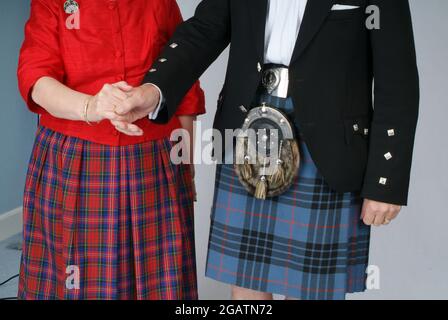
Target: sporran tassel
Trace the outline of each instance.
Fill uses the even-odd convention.
[[[266,177],[262,175],[257,183],[254,195],[254,197],[258,199],[264,200],[266,199],[267,191],[267,184]]]
[[[284,168],[283,167],[282,162],[278,162],[276,166],[276,168],[275,172],[271,175],[268,178],[270,185],[275,186],[281,185],[285,183],[286,179],[286,173]]]
[[[239,148],[237,149],[239,153],[238,155],[237,153],[237,159],[244,159],[244,163],[242,164],[236,164],[239,168],[241,175],[244,180],[249,181],[252,179],[252,173],[253,175],[252,167],[250,163],[250,156],[246,154],[247,155],[243,154],[248,150],[248,142],[246,138],[244,141],[244,146],[243,148]]]
[[[250,181],[252,178],[252,168],[250,164],[249,164],[247,160],[246,159],[243,165],[240,165],[240,168],[241,174],[246,181]]]

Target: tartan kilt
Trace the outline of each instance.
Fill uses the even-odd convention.
[[[289,297],[307,300],[343,300],[347,293],[365,291],[366,272],[369,251],[370,229],[360,220],[362,201],[358,193],[337,193],[330,188],[315,166],[305,142],[299,138],[301,155],[301,164],[297,179],[288,191],[277,197],[259,200],[249,195],[240,183],[231,165],[225,164],[217,166],[215,191],[211,219],[211,226],[206,273],[208,277],[229,284],[258,291],[279,294]],[[264,102],[282,109],[288,113],[293,110],[292,100],[261,95],[258,102]]]
[[[191,171],[188,165],[173,165],[169,156],[172,143],[167,139],[146,142],[141,144],[116,147],[98,144],[57,133],[41,125],[38,129],[27,175],[24,198],[23,250],[21,264],[19,287],[19,299],[193,299],[197,299],[197,285],[194,244],[193,195]]]

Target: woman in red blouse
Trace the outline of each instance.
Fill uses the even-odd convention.
[[[128,103],[144,103],[146,95],[158,89],[150,85],[140,86],[142,79],[182,18],[175,0],[32,0],[30,17],[25,30],[25,40],[21,51],[18,72],[20,90],[30,110],[41,115],[27,176],[24,199],[24,237],[19,290],[20,299],[197,299],[197,291],[193,228],[193,189],[191,169],[188,165],[174,165],[170,160],[170,135],[173,130],[183,127],[191,129],[194,116],[204,113],[204,95],[197,83],[185,98],[176,117],[166,125],[155,124],[145,115],[116,115],[115,107]],[[121,120],[141,118],[126,128]]]

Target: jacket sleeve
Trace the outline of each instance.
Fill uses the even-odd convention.
[[[165,123],[176,114],[183,113],[190,107],[184,107],[184,103],[188,103],[191,98],[188,94],[185,101],[181,103],[187,93],[193,85],[228,45],[230,40],[230,15],[229,0],[203,0],[199,5],[193,17],[180,25],[144,79],[144,83],[153,83],[161,89],[165,102],[155,122]],[[198,90],[193,87],[193,92]]]
[[[18,76],[19,89],[29,108],[33,112],[41,114],[46,113],[44,109],[36,104],[31,97],[32,88],[41,77],[48,76],[62,82],[64,77],[64,67],[60,52],[58,30],[58,12],[54,0],[32,0],[30,17],[25,27],[25,38],[20,52],[18,70],[17,74]]]
[[[175,114],[178,116],[186,115],[195,116],[200,115],[205,113],[205,100],[204,93],[200,86],[200,82],[198,80],[184,97],[177,109]],[[176,29],[183,20],[180,10],[175,0],[168,0],[168,3],[166,7],[166,11],[168,15],[166,22],[167,22],[167,41],[172,37]],[[163,61],[168,62],[164,60],[160,60]]]
[[[417,124],[419,103],[419,82],[410,10],[408,0],[371,0],[370,4],[379,7],[380,19],[380,28],[371,30],[370,32],[374,80],[374,112],[372,121],[368,161],[361,195],[368,199],[399,205],[406,205],[407,201],[415,133]]]

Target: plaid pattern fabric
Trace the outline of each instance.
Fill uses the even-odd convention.
[[[301,139],[300,144],[302,161],[297,181],[287,192],[278,197],[268,199],[263,201],[250,196],[239,182],[231,165],[219,165],[217,171],[206,275],[216,280],[234,285],[259,291],[279,294],[300,299],[325,300],[337,300],[344,299],[346,293],[364,291],[369,248],[370,228],[362,223],[360,219],[362,200],[357,193],[338,193],[331,190],[317,170],[305,143]],[[261,95],[260,100],[283,109],[287,112],[293,111],[292,100]]]
[[[19,298],[24,299],[197,299],[197,288],[193,228],[193,194],[189,167],[172,165],[169,155],[172,144],[167,139],[120,147],[102,145],[71,137],[40,127],[37,136],[28,171],[24,199],[23,253],[20,273]],[[80,279],[79,288],[65,285],[72,283],[73,267],[78,268]]]

